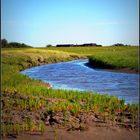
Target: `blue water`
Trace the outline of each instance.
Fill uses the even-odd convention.
[[[58,63],[54,64],[49,64],[35,67],[27,69],[21,72],[22,74],[27,75],[32,78],[39,79],[45,82],[49,82],[51,84],[53,88],[58,89],[68,89],[84,91],[93,91],[98,93],[105,94],[115,95],[119,97],[120,99],[124,98],[126,101],[126,103],[138,103],[139,99],[138,98],[138,81],[139,77],[138,74],[132,74],[116,72],[112,72],[105,70],[99,69],[95,69],[87,67],[86,64],[89,60],[74,60],[74,61]]]

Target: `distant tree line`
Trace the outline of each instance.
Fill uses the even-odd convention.
[[[50,47],[102,47],[102,45],[99,45],[95,43],[87,43],[85,44],[74,44],[76,45],[72,44],[58,44],[55,46],[50,45],[52,44],[47,45],[45,46],[49,48]],[[132,46],[130,45],[129,45],[121,43],[117,43],[110,46]]]
[[[5,39],[1,39],[1,47],[4,48],[32,48],[32,46],[27,45],[23,43],[13,42],[7,43],[9,42]]]
[[[77,45],[71,44],[59,44],[55,46],[57,47],[88,47],[86,46],[91,47],[95,47],[96,46],[101,47],[103,45],[99,45],[95,43],[89,43],[85,44],[78,44],[80,45],[76,44]]]

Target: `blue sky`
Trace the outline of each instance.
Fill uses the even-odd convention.
[[[9,42],[13,41],[26,43],[35,47],[42,47],[48,44],[56,45],[57,44],[68,43],[72,44],[91,43],[95,43],[105,45],[111,45],[117,43],[121,43],[135,45],[139,45],[139,6],[138,8],[139,2],[138,0],[1,0],[1,38],[6,38]]]

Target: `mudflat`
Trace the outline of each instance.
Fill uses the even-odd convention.
[[[128,129],[114,127],[110,128],[104,127],[97,127],[93,125],[90,125],[88,129],[89,130],[79,131],[67,131],[66,129],[62,129],[49,126],[47,126],[45,131],[43,135],[37,134],[21,134],[17,136],[14,139],[14,136],[11,136],[3,138],[3,140],[9,140],[13,139],[18,140],[138,140],[138,131],[126,130]]]

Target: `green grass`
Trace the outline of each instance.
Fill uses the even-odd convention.
[[[125,52],[123,53],[128,52],[132,52],[130,51],[138,52],[138,46],[121,46],[123,47],[119,46],[120,47],[116,46],[118,47],[114,46],[110,47],[106,46],[107,47],[54,47],[46,48],[42,48],[40,49],[51,50],[60,51],[72,53],[78,53],[76,54],[87,55],[85,56],[90,55],[101,53],[104,52],[115,52],[113,51],[120,52]]]
[[[102,67],[113,68],[118,68],[116,69],[124,68],[128,68],[132,70],[138,71],[138,52],[134,51],[130,49],[130,51],[122,52],[124,51],[110,52],[103,52],[99,54],[95,54],[91,56],[89,56],[89,63],[94,66],[98,65],[98,66]]]
[[[55,47],[51,48],[47,48],[47,50],[54,50],[67,52],[80,54],[86,56],[90,59],[90,64],[94,66],[95,62],[96,63],[102,67],[103,65],[108,67],[115,68],[128,68],[133,70],[138,71],[138,56],[139,48],[135,46],[124,46],[122,47],[76,47],[63,47],[57,48]]]
[[[114,96],[95,94],[97,93],[86,92],[61,90],[49,89],[43,82],[39,80],[31,79],[28,77],[19,73],[22,70],[30,67],[35,66],[42,64],[54,63],[59,62],[66,61],[83,58],[86,58],[86,53],[77,54],[75,53],[81,50],[76,50],[69,52],[62,52],[61,47],[60,50],[38,49],[2,49],[2,100],[1,98],[2,104],[2,132],[3,136],[13,134],[17,134],[27,132],[32,132],[37,131],[42,134],[45,130],[45,126],[43,120],[45,116],[44,114],[62,112],[66,119],[67,110],[73,116],[81,112],[86,112],[84,113],[93,112],[99,114],[105,120],[114,120],[116,112],[130,112],[131,117],[134,125],[136,124],[138,115],[138,105],[126,105],[123,100],[118,100],[118,98]],[[38,116],[38,119],[34,118],[34,116]],[[21,113],[24,112],[24,114]]]

